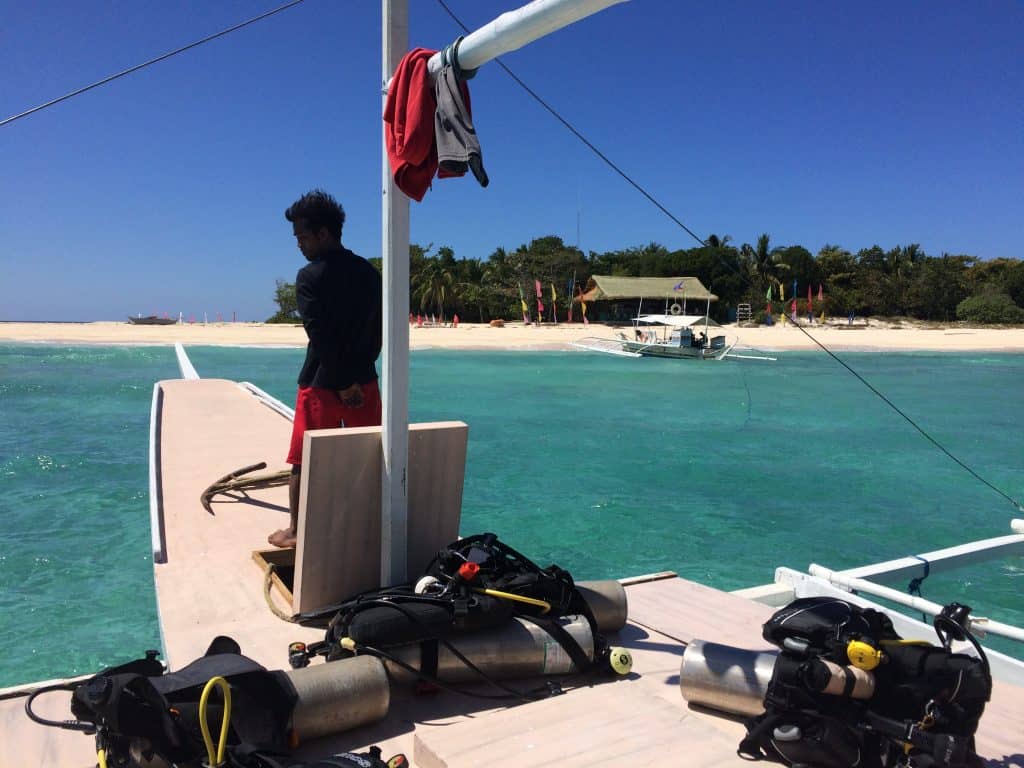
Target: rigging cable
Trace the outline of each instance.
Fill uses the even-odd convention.
[[[283,5],[245,21],[147,61],[107,77],[47,102],[0,121],[0,127],[86,92],[90,90],[159,62],[228,34],[304,2],[306,0],[292,0]]]
[[[977,480],[1012,504],[1020,511],[1024,512],[1024,505],[991,483],[947,449],[854,369],[808,332],[801,322],[793,322],[807,338],[819,347],[855,377],[938,449]],[[509,69],[498,57],[494,61],[521,87],[584,144],[649,201],[704,247],[708,247],[708,243],[697,235],[638,183],[588,140],[568,121]],[[448,6],[444,0],[437,0],[439,4],[466,34],[471,31]],[[743,279],[752,287],[749,277],[719,256],[719,261]]]
[[[152,59],[119,72],[47,102],[0,121],[0,127],[64,101],[122,77],[226,35],[300,4],[306,0],[291,0],[285,4],[252,18]],[[570,123],[506,66],[498,57],[495,62],[521,87],[593,152],[650,202],[704,247],[708,246],[707,242],[697,235],[638,183],[588,140]],[[794,324],[813,342],[859,380],[903,418],[923,436],[951,459],[979,481],[1014,505],[1019,511],[1024,511],[1024,506],[988,481],[948,450],[858,373],[810,334],[801,323]],[[459,19],[443,0],[438,0],[439,4],[466,33],[470,32],[467,26]],[[719,256],[721,262],[749,282],[749,278]]]

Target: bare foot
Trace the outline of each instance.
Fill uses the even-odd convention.
[[[268,536],[268,541],[271,545],[282,548],[290,548],[296,546],[296,534],[295,529],[287,528],[278,530]]]

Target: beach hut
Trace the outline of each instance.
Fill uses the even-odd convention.
[[[664,314],[679,315],[686,315],[686,301],[702,301],[708,308],[711,301],[717,301],[718,297],[707,289],[698,278],[682,276],[672,277],[634,277],[593,275],[588,282],[586,290],[574,298],[573,302],[618,301],[639,301],[635,311],[630,317],[639,315],[644,301],[662,301]]]

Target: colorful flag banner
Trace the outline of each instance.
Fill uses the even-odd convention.
[[[587,307],[586,302],[581,299],[581,308],[582,318],[584,325],[589,325],[589,321],[587,318]],[[582,297],[582,291],[581,294]]]
[[[568,309],[567,318],[567,322],[572,323],[573,303],[571,299],[574,292],[575,272],[569,283],[568,291],[568,295],[570,298]]]
[[[551,291],[552,313],[553,321],[557,324],[558,321],[557,316],[557,296],[554,283],[552,282],[550,283]]]
[[[535,279],[535,285],[537,301],[538,317],[538,323],[543,321],[543,314],[545,310],[542,300],[542,287],[539,279]]]
[[[523,320],[524,324],[528,324],[530,322],[529,317],[529,312],[527,303],[525,301],[524,295],[521,284],[517,284],[519,292],[520,299],[523,316]]]

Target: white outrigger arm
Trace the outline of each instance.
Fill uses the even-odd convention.
[[[409,200],[393,183],[386,151],[382,152],[382,250],[384,294],[384,342],[382,368],[382,437],[381,582],[387,586],[407,581],[406,569],[408,498],[406,483],[408,458],[409,308]],[[462,39],[453,54],[461,70],[473,70],[502,54],[514,50],[608,7],[626,0],[536,0],[521,8],[507,12]],[[392,75],[408,48],[408,0],[382,0],[382,85],[385,91]],[[434,75],[441,70],[442,52],[429,59],[429,71]]]

